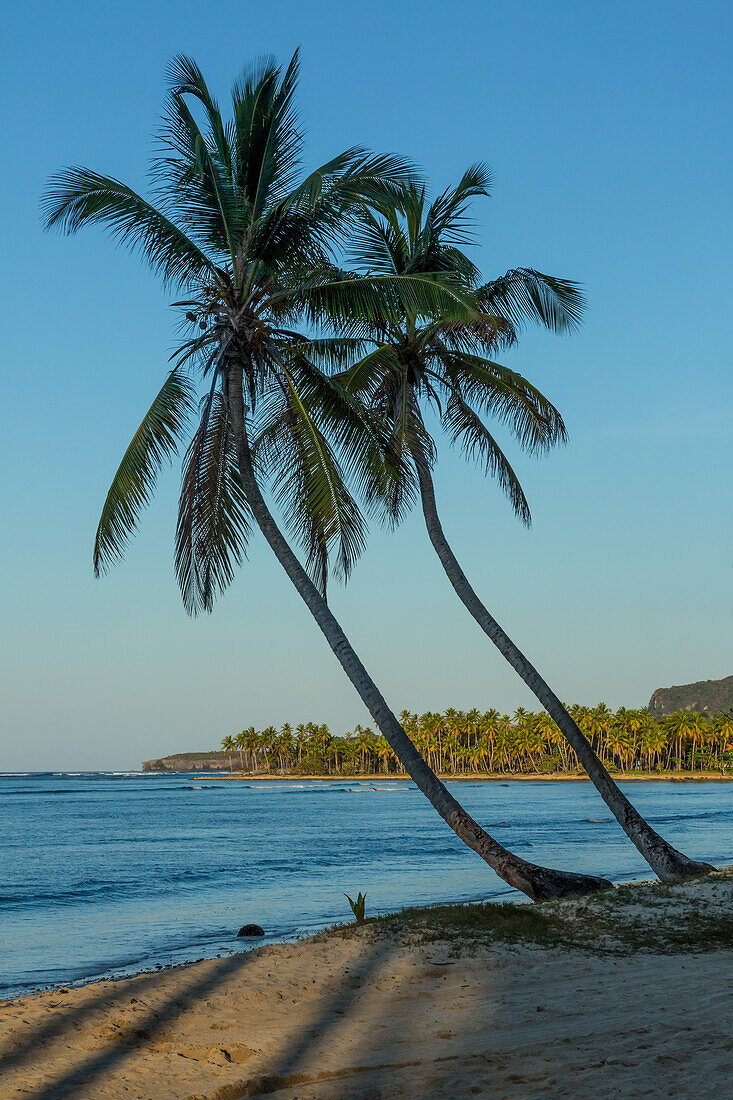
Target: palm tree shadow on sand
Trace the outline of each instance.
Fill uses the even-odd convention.
[[[193,1009],[232,979],[238,980],[253,958],[253,952],[244,952],[218,961],[200,977],[199,968],[190,975],[194,979],[161,1004],[150,1009],[144,1017],[137,1017],[101,1050],[81,1058],[69,1069],[57,1075],[45,1075],[42,1083],[32,1092],[18,1079],[11,1081],[7,1074],[39,1060],[39,1052],[55,1042],[65,1045],[93,1015],[106,1007],[106,1019],[128,1006],[131,992],[140,995],[152,991],[163,976],[159,973],[141,976],[132,984],[126,980],[121,990],[105,989],[76,1008],[53,1019],[50,1024],[34,1028],[12,1049],[0,1052],[0,1088],[19,1088],[35,1100],[54,1100],[81,1095],[117,1095],[106,1090],[114,1085],[109,1076],[134,1054],[148,1047],[188,1010]],[[375,942],[355,966],[339,976],[338,989],[320,999],[317,1014],[285,1036],[281,1050],[268,1059],[267,1072],[223,1087],[227,1098],[268,1094],[303,1076],[294,1072],[314,1044],[322,1042],[336,1022],[346,1015],[366,984],[394,950],[390,940]]]
[[[303,944],[264,949],[110,985],[46,1025],[57,994],[47,995],[41,1020],[21,1034],[17,1025],[38,1011],[38,1003],[24,1003],[13,1019],[16,1044],[0,1062],[1,1076],[0,1095],[55,1100],[71,1097],[111,1100],[128,1095],[161,1100],[237,1100],[244,1097],[271,1096],[289,1100],[380,1100],[389,1097],[538,1096],[566,1094],[569,1080],[576,1095],[639,1095],[648,1086],[650,1066],[659,1095],[696,1096],[703,1068],[711,1080],[725,1080],[731,1065],[730,1035],[718,985],[720,958],[716,953],[698,955],[693,966],[681,966],[679,957],[634,952],[610,959],[581,950],[547,951],[466,943],[457,951],[457,939],[420,941],[357,935],[355,939],[333,936]],[[124,1013],[135,1019],[110,1037],[111,1024]],[[130,1012],[130,994],[140,999]],[[2,1007],[3,1021],[14,1002]]]

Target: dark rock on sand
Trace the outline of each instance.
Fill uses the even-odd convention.
[[[264,929],[260,926],[256,924],[244,924],[237,934],[238,938],[253,938],[260,937],[265,935]]]

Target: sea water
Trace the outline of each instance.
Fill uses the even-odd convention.
[[[344,893],[366,892],[368,915],[418,904],[518,896],[455,837],[409,780],[233,781],[184,775],[73,773],[0,775],[0,997],[231,952],[246,945],[235,936],[242,923],[258,922],[266,931],[265,942],[287,939],[352,917]],[[505,846],[533,862],[570,870],[603,874],[617,881],[649,877],[649,869],[588,782],[467,781],[448,784],[465,808]],[[733,861],[733,783],[634,782],[621,785],[656,829],[687,854],[721,864]]]

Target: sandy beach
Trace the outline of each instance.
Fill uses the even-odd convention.
[[[642,884],[617,890],[613,896],[532,906],[480,906],[419,910],[302,940],[134,977],[29,995],[0,1005],[0,1096],[55,1100],[62,1097],[222,1100],[265,1095],[290,1100],[376,1100],[383,1097],[693,1097],[730,1094],[733,1069],[733,876],[730,870],[705,880],[672,887]]]
[[[351,775],[339,774],[334,775],[275,773],[250,774],[235,771],[229,774],[216,775],[204,772],[177,773],[199,779],[256,782],[341,782],[355,780],[375,783],[396,782],[413,782],[408,775],[401,774],[377,775],[365,773]],[[554,772],[540,773],[495,772],[491,773],[437,773],[441,781],[460,782],[507,782],[511,781],[556,782],[590,782],[587,773]],[[718,772],[706,772],[676,771],[654,772],[635,771],[613,774],[616,782],[642,781],[679,782],[733,782],[733,774],[722,774]]]

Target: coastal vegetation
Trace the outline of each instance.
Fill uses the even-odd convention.
[[[447,709],[443,712],[402,713],[400,719],[409,736],[434,772],[449,775],[514,774],[521,775],[578,774],[583,768],[547,712],[536,713],[520,708],[512,716],[495,711]],[[621,708],[614,712],[603,703],[593,708],[576,705],[567,708],[607,768],[621,775],[637,772],[733,773],[733,711],[710,717],[682,711],[658,720],[645,710]],[[326,724],[305,723],[296,726],[268,727],[259,731],[252,727],[224,738],[221,745],[233,770],[232,753],[238,752],[241,768],[256,772],[325,775],[405,775],[405,770],[385,738],[371,728],[358,726],[342,735],[333,734]]]
[[[354,915],[357,924],[364,923],[365,919],[366,899],[366,894],[360,891],[356,899],[352,899],[347,893],[345,896]]]
[[[548,901],[537,907],[518,902],[486,902],[405,908],[401,912],[366,918],[363,923],[372,933],[407,939],[411,944],[448,941],[456,954],[467,946],[502,944],[529,945],[608,956],[651,954],[688,954],[733,948],[733,913],[729,904],[733,882],[733,868],[722,868],[705,881],[700,879],[674,885],[647,882],[622,885],[613,890],[575,901]],[[341,925],[325,935],[353,936],[360,933],[356,924]]]
[[[307,174],[302,174],[303,131],[294,106],[299,61],[297,53],[284,71],[269,59],[248,68],[232,87],[230,116],[225,118],[193,59],[178,56],[172,63],[158,154],[151,164],[152,202],[114,178],[75,166],[53,177],[45,199],[45,225],[71,232],[96,223],[146,259],[166,287],[185,296],[174,304],[186,335],[171,358],[173,365],[123,457],[104,504],[93,553],[98,575],[120,559],[154,490],[159,469],[187,439],[176,538],[176,572],[187,611],[209,610],[243,559],[251,530],[257,527],[310,612],[370,714],[390,752],[456,834],[505,880],[534,899],[603,889],[610,885],[601,878],[538,867],[509,852],[468,815],[399,722],[359,658],[325,600],[329,576],[347,580],[366,542],[367,525],[356,499],[396,524],[409,506],[417,477],[429,533],[453,586],[494,641],[498,641],[440,531],[429,482],[434,449],[412,397],[434,388],[412,343],[404,348],[395,377],[393,339],[367,351],[374,333],[420,330],[421,355],[429,339],[439,342],[448,435],[484,460],[522,515],[522,491],[482,419],[491,415],[512,429],[520,447],[540,452],[564,436],[560,415],[535,387],[487,357],[512,339],[517,324],[531,316],[560,331],[578,321],[583,302],[575,285],[525,269],[509,272],[486,290],[459,250],[468,198],[487,191],[486,169],[470,169],[454,192],[445,192],[423,216],[424,187],[415,168],[403,158],[350,148]],[[626,832],[661,878],[711,869],[678,853],[647,825],[615,785],[578,727],[557,708],[531,667],[505,635],[500,646],[558,723]],[[390,271],[376,263],[363,227],[392,211],[415,223],[414,256]],[[410,410],[410,429],[395,447],[395,423],[407,423],[397,407]],[[273,514],[267,495],[305,560],[301,562]],[[353,271],[338,266],[355,252]]]

